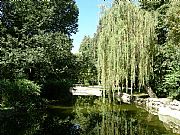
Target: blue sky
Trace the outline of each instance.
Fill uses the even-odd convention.
[[[78,4],[79,12],[79,23],[78,21],[79,27],[79,32],[72,36],[73,40],[74,39],[73,43],[74,47],[72,51],[73,53],[78,52],[79,47],[82,40],[85,35],[90,35],[92,37],[96,30],[98,23],[100,14],[100,10],[99,6],[104,3],[104,0],[76,0],[77,6]],[[106,0],[106,4],[109,1],[113,1],[111,0]]]

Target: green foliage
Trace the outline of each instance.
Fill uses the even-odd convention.
[[[103,85],[105,89],[111,89],[113,94],[113,89],[117,89],[113,86],[121,87],[119,89],[126,87],[126,92],[128,92],[128,87],[131,87],[131,92],[134,87],[136,88],[141,87],[148,88],[147,87],[152,88],[151,92],[155,91],[158,96],[162,97],[179,95],[179,83],[180,43],[180,31],[179,24],[180,2],[176,1],[166,0],[168,1],[160,0],[158,1],[154,0],[148,1],[144,0],[139,0],[139,6],[135,5],[134,2],[130,2],[125,0],[115,0],[111,8],[105,9],[106,6],[102,9],[103,11],[96,34],[95,43],[97,47],[98,61],[98,68],[99,80],[101,80]],[[104,95],[106,94],[104,91]]]
[[[98,71],[99,77],[105,90],[109,90],[108,94],[110,98],[116,89],[120,90],[125,88],[127,93],[130,86],[131,88],[131,95],[134,88],[149,86],[149,82],[151,74],[153,70],[153,60],[155,45],[153,40],[156,38],[155,31],[155,25],[157,20],[156,13],[151,13],[141,9],[135,5],[131,2],[125,1],[119,1],[110,8],[108,9],[102,9],[106,11],[104,11],[101,18],[100,17],[100,22],[99,26],[97,43],[98,49]],[[104,97],[106,94],[104,91]]]
[[[12,35],[19,39],[21,39],[23,35],[23,34],[28,36],[29,37],[40,32],[41,30],[45,32],[58,32],[60,31],[65,34],[71,35],[71,33],[76,33],[77,29],[78,13],[78,9],[74,0],[60,0],[62,1],[56,0],[45,1],[23,0],[19,1],[19,0],[15,1],[9,0],[11,1],[0,1],[1,3],[0,7],[2,12],[1,22],[2,22],[4,29],[3,35],[7,34],[7,33]]]
[[[4,79],[17,80],[23,78],[33,81],[39,84],[44,86],[50,79],[56,83],[51,85],[55,86],[56,85],[66,85],[66,82],[61,82],[61,80],[69,80],[71,81],[75,79],[78,73],[76,67],[78,65],[76,60],[76,56],[71,53],[72,45],[72,40],[70,37],[71,34],[77,32],[77,27],[78,15],[79,11],[74,0],[63,0],[37,1],[31,0],[15,1],[9,0],[11,1],[0,1],[0,43],[0,79]],[[68,86],[62,86],[66,91]]]
[[[163,66],[166,67],[166,73],[164,78],[163,81],[162,87],[163,87],[165,91],[167,91],[169,96],[175,97],[175,98],[180,95],[180,83],[179,85],[180,79],[180,42],[179,44],[180,38],[180,29],[179,25],[180,19],[176,16],[180,15],[180,8],[179,10],[180,2],[178,1],[174,1],[173,3],[172,1],[167,11],[165,18],[165,22],[163,22],[167,25],[168,29],[167,39],[168,37],[168,39],[165,45],[163,46],[162,51],[164,58],[163,62]]]
[[[178,1],[173,1],[172,3],[171,1],[170,7],[167,11],[165,22],[165,23],[168,27],[168,38],[173,41],[174,44],[178,45],[180,41],[180,26],[179,24],[180,20],[179,15],[180,17],[180,2]]]
[[[82,42],[81,43],[79,51],[79,61],[81,61],[81,67],[80,71],[81,70],[79,74],[79,82],[84,84],[87,85],[92,85],[97,84],[97,66],[96,68],[97,62],[97,57],[95,56],[97,56],[96,52],[97,54],[97,49],[94,43],[94,38],[90,38],[89,36],[85,36]]]
[[[159,1],[155,0],[139,0],[140,4],[140,6],[141,8],[149,11],[153,11],[158,9],[159,8],[164,4],[168,3],[170,1],[168,0],[157,0]]]
[[[0,38],[0,72],[1,78],[14,79],[24,77],[41,83],[42,81],[51,76],[57,77],[66,77],[72,66],[75,63],[73,54],[70,52],[72,48],[72,41],[68,36],[77,31],[77,22],[78,10],[76,5],[73,0],[63,1],[38,1],[28,0],[26,1],[2,1],[0,7],[2,12],[0,20]]]
[[[163,88],[164,88],[164,91],[168,91],[169,95],[170,96],[175,98],[180,95],[180,69],[177,71],[171,71],[171,73],[170,73],[165,76]]]
[[[74,60],[73,55],[70,51],[72,47],[72,42],[66,35],[59,33],[48,33],[46,34],[36,35],[31,38],[30,41],[33,41],[33,44],[31,43],[28,44],[28,47],[22,48],[15,48],[7,47],[10,43],[6,43],[6,47],[2,47],[1,52],[0,70],[1,78],[8,78],[12,79],[22,77],[27,77],[28,79],[40,82],[43,80],[52,76],[55,78],[65,77],[69,77],[67,75],[70,71],[75,61]],[[18,44],[22,44],[23,43],[17,41],[16,43]],[[35,47],[30,47],[32,45]]]
[[[156,26],[157,42],[155,55],[154,60],[154,77],[155,78],[151,79],[151,84],[156,91],[156,93],[160,96],[171,96],[175,97],[179,95],[179,70],[180,64],[179,66],[180,56],[180,47],[179,43],[180,35],[179,30],[180,32],[179,23],[180,21],[178,16],[180,12],[179,6],[180,2],[178,1],[173,1],[169,0],[171,1],[142,1],[141,6],[143,8],[147,10],[152,12],[156,10],[157,12],[158,10],[158,22]],[[159,2],[158,6],[155,5]]]
[[[3,106],[8,107],[16,107],[14,108],[22,107],[26,107],[30,108],[33,107],[40,102],[39,98],[40,92],[40,86],[31,81],[24,79],[20,79],[16,80],[13,80],[15,81],[9,80],[1,80],[0,82],[0,86],[2,101]]]
[[[161,97],[161,96],[165,97],[169,93],[164,92],[162,89],[163,80],[165,76],[167,68],[167,66],[163,64],[165,58],[163,52],[163,48],[166,43],[167,39],[168,28],[166,24],[164,23],[166,16],[167,9],[169,8],[169,1],[143,1],[141,2],[145,5],[140,7],[150,12],[156,12],[157,14],[157,23],[154,25],[155,29],[155,33],[157,36],[158,37],[154,38],[153,44],[155,44],[154,54],[153,59],[153,71],[150,80],[150,85],[157,95]],[[146,8],[143,7],[145,6]]]
[[[73,77],[70,75],[66,75],[72,73],[69,71],[73,69],[71,68],[74,62],[73,54],[70,51],[72,47],[72,42],[66,35],[59,33],[47,33],[49,34],[36,35],[38,36],[34,37],[35,44],[38,46],[43,46],[40,48],[43,48],[43,52],[40,54],[45,57],[41,57],[43,58],[38,61],[33,63],[31,63],[26,67],[25,68],[25,72],[30,80],[35,80],[41,83],[45,80],[49,78],[56,79],[64,78],[69,77]]]

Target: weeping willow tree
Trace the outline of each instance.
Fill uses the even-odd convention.
[[[123,1],[116,1],[111,8],[105,10],[102,15],[100,19],[100,28],[98,31],[98,35],[99,35],[97,43],[98,49],[98,64],[99,78],[101,81],[104,88],[103,96],[108,95],[110,100],[114,98],[114,94],[115,90],[125,90],[128,94],[128,89],[131,88],[131,94],[133,93],[133,89],[139,87],[139,88],[144,87],[149,87],[149,80],[152,75],[153,58],[155,46],[153,42],[155,37],[155,33],[156,13],[151,13],[146,11],[139,8],[131,2],[125,0]]]

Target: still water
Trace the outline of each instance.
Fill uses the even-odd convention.
[[[136,107],[134,105],[118,104],[102,104],[101,100],[96,100],[84,98],[79,98],[73,106],[51,106],[45,110],[35,110],[30,112],[18,111],[5,111],[1,112],[0,117],[0,135],[174,135],[171,130],[167,130],[163,124],[158,117],[148,113],[144,110]]]

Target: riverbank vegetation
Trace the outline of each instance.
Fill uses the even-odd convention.
[[[78,73],[77,60],[75,55],[71,53],[72,43],[71,35],[77,32],[78,24],[77,25],[79,12],[75,1],[70,0],[38,1],[28,0],[18,1],[8,1],[0,1],[0,104],[4,107],[15,107],[26,106],[37,104],[41,101],[36,99],[54,100],[69,95],[69,87],[73,84]]]
[[[102,6],[102,12],[95,36],[91,38],[91,41],[84,52],[89,52],[93,49],[94,54],[97,58],[94,63],[96,66],[98,73],[98,80],[103,85],[104,89],[103,96],[108,95],[110,101],[113,99],[115,91],[123,91],[132,94],[136,92],[147,92],[150,97],[170,97],[179,99],[180,91],[180,40],[179,13],[180,9],[179,7],[180,1],[139,1],[138,3],[134,2],[115,0],[110,7]],[[85,37],[81,44],[81,48],[86,45],[84,40],[88,37]]]

